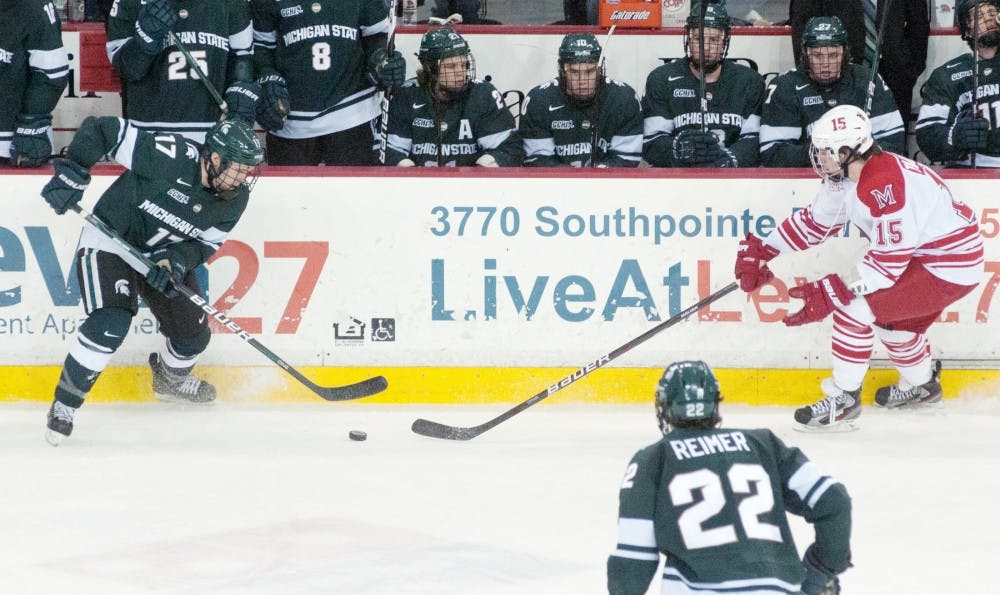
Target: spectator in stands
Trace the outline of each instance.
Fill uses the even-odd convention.
[[[375,132],[381,115],[379,90],[399,86],[405,79],[405,60],[399,51],[387,51],[388,13],[384,0],[359,0],[349,10],[336,0],[318,0],[304,10],[267,0],[253,0],[254,34],[254,60],[264,95],[263,104],[279,112],[281,102],[291,101],[290,114],[282,126],[270,126],[266,141],[268,162],[273,165],[376,165]]]
[[[639,101],[636,93],[627,83],[606,79],[600,43],[592,33],[571,33],[564,37],[559,48],[558,77],[532,89],[523,105],[519,128],[526,155],[524,165],[529,166],[620,167],[637,167],[641,159],[643,135],[643,127]]]
[[[710,3],[706,8],[704,23],[704,44],[700,42],[701,16],[699,5],[693,6],[686,23],[684,39],[685,57],[658,67],[648,75],[642,105],[644,124],[643,158],[650,164],[659,167],[753,167],[759,164],[758,138],[764,86],[763,78],[750,68],[725,59],[730,41],[729,19],[724,7]],[[704,115],[702,109],[700,79],[703,75],[707,109]],[[708,122],[703,125],[703,114]]]
[[[905,125],[912,120],[913,104],[913,91],[917,80],[926,68],[930,22],[927,2],[923,0],[896,0],[890,3],[880,0],[877,4],[875,19],[876,24],[886,21],[884,36],[880,49],[879,72],[892,94]],[[887,4],[890,8],[890,13],[887,17],[884,13]],[[867,2],[873,0],[861,0]]]
[[[1000,58],[998,51],[1000,44],[1000,28],[997,23],[997,0],[959,0],[957,10],[960,34],[972,48],[978,45],[978,94],[973,102],[973,72],[977,64],[972,53],[966,53],[940,66],[934,70],[921,91],[922,103],[916,128],[918,146],[930,160],[959,166],[1000,167],[1000,114],[996,108],[1000,103]],[[978,44],[973,38],[978,32]]]
[[[791,0],[789,8],[789,23],[792,29],[792,41],[795,64],[802,64],[802,42],[804,33],[807,29],[807,24],[812,18],[820,16],[839,18],[846,36],[846,45],[850,48],[849,61],[859,64],[864,62],[865,36],[864,14],[861,2],[869,0]],[[900,0],[907,3],[920,0]]]
[[[249,9],[246,0],[213,0],[202,2],[175,3],[170,0],[119,0],[112,8],[107,30],[107,52],[110,60],[123,82],[123,114],[138,129],[153,132],[179,133],[199,143],[204,143],[206,134],[220,118],[220,107],[207,86],[223,91],[229,84],[249,82],[251,78],[252,33]],[[241,116],[252,121],[256,102],[250,102],[248,116],[241,111]],[[243,103],[239,94],[233,98],[234,108],[240,109]],[[201,80],[197,70],[204,71],[208,84]],[[174,36],[180,40],[183,50],[174,40]]]
[[[833,107],[846,104],[866,109],[870,70],[864,66],[848,62],[847,35],[838,17],[814,17],[809,21],[803,39],[802,60],[797,68],[777,76],[767,87],[762,113],[760,133],[760,151],[762,164],[769,167],[807,167],[811,165],[809,153],[811,127],[824,113]],[[899,154],[905,154],[905,132],[903,122],[891,93],[880,77],[876,77],[870,115],[874,137],[883,149]]]
[[[475,62],[467,41],[450,26],[427,31],[421,38],[418,56],[420,64],[416,78],[408,80],[392,97],[389,112],[386,164],[403,167],[422,166],[471,166],[494,167],[520,166],[525,155],[515,128],[514,119],[496,88],[489,82],[475,80]]]
[[[67,83],[69,69],[67,53],[62,44],[60,22],[51,3],[38,0],[6,0],[0,4],[0,111],[0,163],[10,163],[23,167],[38,167],[45,164],[52,154],[52,113]]]
[[[599,0],[564,0],[563,3],[565,20],[560,24],[575,25],[596,25],[598,22],[598,14]]]
[[[442,19],[446,19],[455,14],[459,14],[463,20],[459,21],[464,24],[481,24],[479,15],[480,9],[480,0],[435,0],[434,6],[431,10],[431,16]]]

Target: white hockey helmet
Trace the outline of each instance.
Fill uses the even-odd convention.
[[[863,110],[854,105],[840,105],[829,110],[814,123],[811,136],[810,156],[814,171],[820,176],[835,182],[841,181],[846,174],[847,165],[857,159],[874,145],[870,120]],[[842,148],[848,149],[848,155],[842,158],[840,152]]]

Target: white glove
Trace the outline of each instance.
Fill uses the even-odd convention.
[[[483,167],[499,167],[495,159],[491,154],[485,154],[476,160],[476,165]]]
[[[415,166],[415,162],[408,158],[404,158],[397,163],[397,167],[413,167]]]

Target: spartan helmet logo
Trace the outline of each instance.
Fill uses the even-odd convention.
[[[115,293],[126,296],[130,296],[129,281],[125,279],[118,279],[114,285]]]

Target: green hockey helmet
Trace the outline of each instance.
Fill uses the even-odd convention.
[[[847,70],[850,57],[846,30],[841,20],[833,15],[825,17],[812,17],[806,24],[802,39],[802,46],[800,70],[815,82],[822,88],[831,88],[843,77]],[[810,56],[809,48],[841,48],[841,54],[839,62],[834,62],[832,56]]]
[[[461,55],[470,54],[470,49],[466,40],[450,26],[429,30],[422,36],[417,57],[421,63],[433,64],[444,58]]]
[[[249,125],[239,120],[224,120],[215,124],[207,135],[206,146],[211,152],[218,153],[224,163],[238,163],[251,166],[259,165],[264,159],[264,150],[259,140]]]
[[[601,57],[601,53],[602,49],[595,35],[591,33],[571,33],[564,36],[558,51],[560,65],[567,63],[583,63],[598,62]]]
[[[657,385],[655,407],[661,430],[665,435],[672,427],[713,427],[721,421],[718,410],[718,405],[721,400],[719,383],[708,365],[702,361],[682,361],[673,363],[665,370]]]
[[[725,6],[706,0],[704,5],[696,0],[692,5],[690,14],[686,21],[683,40],[685,55],[694,66],[701,68],[707,73],[714,72],[726,57],[731,39],[730,20]],[[706,39],[704,45],[705,59],[701,58],[701,43],[690,38],[700,35],[703,30],[717,30],[722,32],[721,39],[710,33],[705,35]],[[704,7],[704,18],[702,18],[702,11]]]
[[[841,20],[834,16],[811,17],[806,24],[803,34],[802,41],[803,48],[818,47],[847,46],[847,32]]]
[[[973,16],[973,9],[983,4],[991,5],[996,8],[1000,6],[997,0],[958,0],[956,6],[956,18],[960,34],[963,39],[969,42],[971,48],[976,25],[971,17]],[[979,39],[979,44],[988,47],[997,47],[997,42],[1000,37],[1000,32],[997,32],[997,22],[995,17],[990,23],[988,19],[984,22],[981,16],[979,26],[983,29],[978,31]]]

